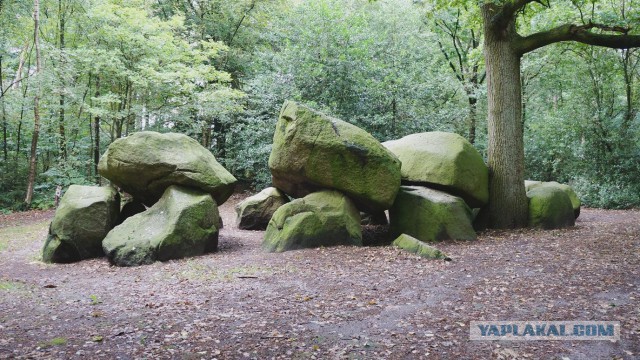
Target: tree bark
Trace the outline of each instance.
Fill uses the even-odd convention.
[[[63,77],[61,76],[60,92],[59,99],[59,149],[60,155],[63,161],[66,161],[67,157],[67,144],[65,130],[65,99]],[[59,31],[59,39],[60,61],[59,65],[60,67],[60,71],[63,71],[63,64],[64,60],[63,51],[65,47],[65,17],[62,4],[62,0],[58,0]]]
[[[468,140],[471,144],[475,143],[476,136],[477,120],[477,99],[475,94],[467,94],[469,106],[468,125]]]
[[[621,129],[622,135],[624,138],[628,138],[628,133],[630,125],[635,117],[635,113],[633,101],[633,73],[634,69],[633,62],[631,57],[632,51],[627,49],[623,50],[622,59],[623,71],[625,87],[626,105],[625,113],[623,123]]]
[[[3,153],[4,159],[5,165],[8,159],[7,130],[6,110],[5,105],[4,96],[2,96],[0,100],[1,102],[2,117],[3,139]],[[0,56],[0,88],[3,88],[4,84],[4,80],[2,68],[2,56]]]
[[[37,149],[40,127],[39,102],[39,86],[34,97],[34,128],[32,136],[30,157],[27,190],[25,198],[25,204],[27,208],[31,206],[35,182],[37,159]],[[34,21],[34,44],[36,51],[36,73],[39,74],[41,70],[41,62],[39,42],[39,19],[40,5],[39,0],[34,0],[34,11],[33,15]]]
[[[94,136],[93,151],[93,166],[94,170],[95,182],[99,185],[101,185],[101,178],[98,172],[98,165],[100,158],[100,120],[101,120],[99,116],[95,116],[92,123]],[[96,89],[95,96],[97,99],[100,95],[100,77],[98,77],[96,81]]]
[[[488,162],[490,177],[489,223],[492,228],[519,228],[527,226],[528,212],[528,203],[524,186],[524,151],[521,116],[521,105],[520,56],[513,46],[513,41],[517,34],[515,30],[515,18],[506,23],[496,22],[494,17],[502,8],[490,3],[482,6],[485,38],[484,51],[486,62],[488,97]]]

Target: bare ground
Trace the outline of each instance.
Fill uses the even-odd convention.
[[[114,268],[103,258],[67,265],[50,265],[39,262],[39,253],[53,212],[35,212],[0,216],[0,358],[109,359],[153,359],[160,358],[201,359],[270,358],[289,359],[422,359],[640,359],[640,211],[611,211],[584,209],[574,229],[550,231],[485,232],[475,242],[446,242],[439,245],[454,261],[428,261],[388,246],[320,248],[273,254],[261,251],[262,233],[235,229],[233,206],[242,196],[236,195],[220,209],[226,226],[221,232],[219,253],[135,268]],[[469,324],[471,320],[592,320],[621,321],[623,338],[618,342],[588,341],[469,341]],[[369,228],[367,237],[374,240],[384,235],[383,228]]]

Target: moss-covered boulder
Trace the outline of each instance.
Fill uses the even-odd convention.
[[[280,207],[289,201],[285,194],[276,188],[272,187],[268,187],[257,194],[247,198],[235,206],[237,217],[237,224],[238,228],[248,230],[265,230],[275,211]]]
[[[400,236],[393,241],[392,245],[424,258],[433,259],[443,259],[450,260],[450,258],[439,250],[409,235],[405,234],[401,234]]]
[[[167,188],[161,199],[145,212],[132,216],[108,233],[102,244],[103,249],[111,263],[120,266],[133,266],[147,264],[157,261],[162,261],[198,255],[217,250],[219,222],[219,212],[216,204],[208,193],[197,190],[174,185]]]
[[[571,201],[575,219],[579,218],[581,206],[581,202],[579,198],[574,189],[570,186],[565,184],[561,184],[557,182],[547,182],[535,181],[525,180],[525,187],[527,192],[532,189],[536,187],[543,186],[548,186],[557,188],[561,190],[566,193]]]
[[[331,189],[340,191],[350,197],[360,209],[372,212],[385,210],[391,206],[400,185],[400,161],[367,132],[353,125],[325,115],[291,101],[286,101],[283,106],[276,127],[269,163],[274,185],[293,197],[300,197],[322,189]]]
[[[418,186],[402,186],[394,203],[389,211],[390,223],[390,230],[393,237],[404,233],[424,242],[442,241],[447,239],[462,240],[476,240],[476,234],[472,225],[473,218],[472,211],[461,198],[440,191]]]
[[[322,191],[310,194],[303,198],[296,199],[280,207],[274,214],[267,228],[263,243],[263,248],[271,252],[279,252],[298,249],[324,246],[345,245],[362,246],[362,236],[359,212],[349,198],[336,191]]]
[[[233,192],[236,179],[223,167],[216,160],[209,150],[203,147],[195,140],[183,134],[169,133],[164,134],[148,131],[143,131],[115,141],[110,145],[100,160],[98,170],[100,174],[144,204],[151,205],[158,201],[168,187],[172,185],[178,185],[199,189],[210,194],[220,206]]]
[[[118,192],[112,187],[102,187],[71,185],[61,199],[49,229],[49,234],[42,251],[43,262],[66,263],[104,255],[101,244],[106,235],[116,224],[119,215],[120,205],[120,198]]]
[[[555,186],[534,186],[526,193],[529,200],[529,217],[528,226],[546,229],[553,229],[567,227],[575,225],[575,219],[574,210],[570,199],[566,192]]]
[[[471,208],[480,208],[487,204],[489,196],[488,168],[479,152],[464,138],[454,133],[438,132],[428,132],[409,135],[400,139],[382,143],[402,161],[401,171],[403,184],[423,185],[438,189],[463,198]]]

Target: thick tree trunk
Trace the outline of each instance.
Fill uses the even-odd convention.
[[[493,20],[496,11],[496,5],[486,4],[482,8],[485,27],[485,38],[484,49],[486,65],[488,97],[488,163],[490,174],[489,222],[492,228],[518,228],[527,226],[528,210],[528,203],[524,186],[524,153],[521,110],[520,56],[513,48],[513,40],[516,35],[514,20],[504,28],[499,27]]]
[[[35,183],[37,159],[37,149],[40,127],[39,102],[39,89],[36,89],[36,94],[34,97],[34,129],[32,135],[28,178],[27,191],[25,198],[25,206],[30,207],[33,198],[33,194]],[[36,53],[36,73],[39,74],[41,70],[41,63],[39,41],[39,9],[40,7],[39,0],[34,0],[34,42]]]

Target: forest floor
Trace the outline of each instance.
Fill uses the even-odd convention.
[[[220,208],[226,227],[221,231],[219,252],[198,257],[132,268],[113,267],[103,258],[65,265],[47,265],[38,260],[53,211],[0,215],[0,358],[109,359],[177,358],[182,359],[343,359],[633,359],[640,358],[640,211],[611,211],[584,209],[574,229],[548,231],[484,232],[473,242],[445,242],[438,245],[453,261],[426,260],[389,246],[320,248],[273,254],[260,249],[263,232],[241,231],[234,227],[233,206],[244,196],[236,195]],[[470,320],[585,320],[620,321],[621,341],[469,341]],[[368,240],[386,236],[383,227],[367,230]]]

